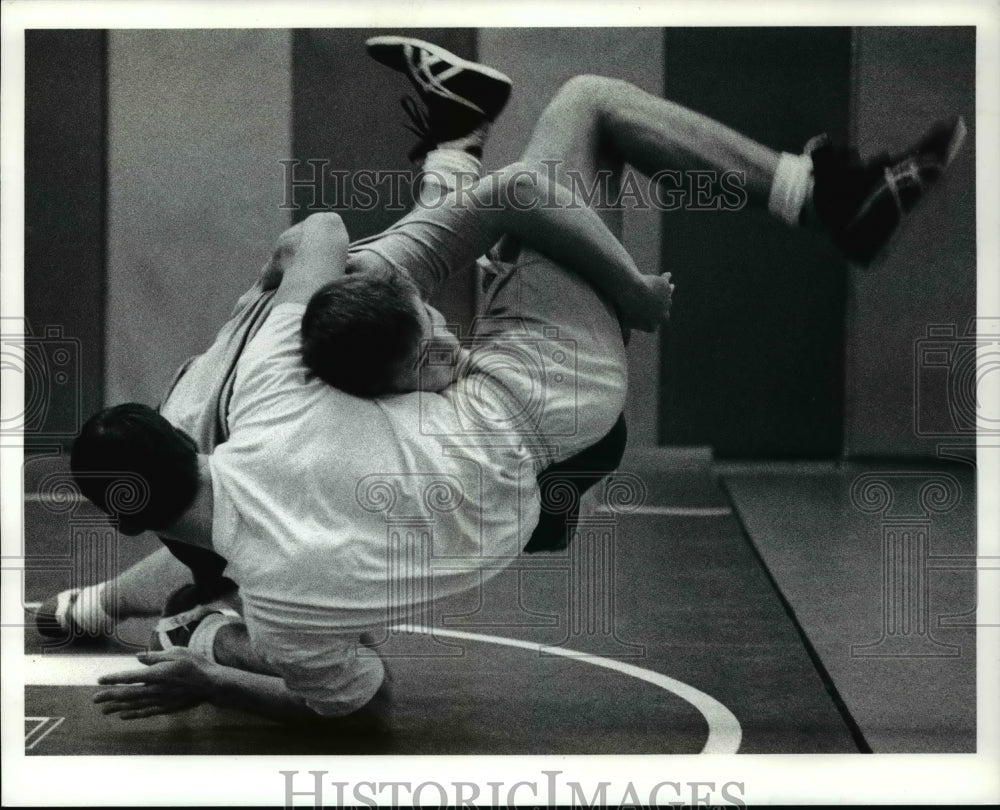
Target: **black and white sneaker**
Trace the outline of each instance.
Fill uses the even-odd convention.
[[[963,144],[967,133],[964,121],[960,116],[932,126],[916,144],[895,157],[885,153],[862,163],[857,150],[835,149],[825,135],[812,139],[804,151],[812,157],[814,179],[813,206],[817,219],[827,230],[833,240],[851,260],[861,264],[869,264],[887,244],[906,215],[912,211],[925,196],[930,187],[940,178]]]
[[[230,605],[220,599],[204,604],[198,602],[198,591],[195,585],[186,585],[174,592],[167,600],[162,614],[152,634],[149,645],[150,650],[166,650],[175,647],[188,647],[193,633],[205,618],[213,614],[217,614],[238,619],[239,615]]]
[[[410,128],[422,139],[410,157],[424,153],[439,143],[453,141],[481,132],[501,113],[509,98],[512,82],[506,75],[485,65],[464,59],[436,45],[417,39],[398,36],[378,36],[365,41],[368,52],[377,61],[405,75],[416,90],[423,109],[404,99],[404,106],[413,124]]]
[[[436,45],[414,38],[395,36],[377,36],[365,41],[370,55],[379,62],[407,76],[425,104],[430,102],[445,101],[464,107],[492,122],[507,103],[512,84],[511,79],[501,72],[482,64],[468,61]]]
[[[83,588],[71,588],[45,600],[33,613],[36,628],[40,635],[47,638],[72,640],[89,638],[94,639],[106,637],[113,632],[115,625],[114,619],[103,611],[98,609],[96,604],[84,605],[92,609],[83,611],[83,622],[77,616],[76,609],[83,593]],[[91,599],[97,598],[94,594]]]

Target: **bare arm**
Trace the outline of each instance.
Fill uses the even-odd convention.
[[[277,676],[247,671],[214,663],[183,648],[174,648],[170,650],[140,654],[139,659],[146,667],[102,677],[98,682],[105,687],[94,696],[95,703],[104,704],[102,710],[106,714],[118,714],[126,720],[176,713],[206,702],[222,707],[244,711],[280,722],[312,723],[360,732],[374,730],[383,722],[388,700],[388,690],[385,684],[368,704],[352,714],[342,717],[325,717],[315,712]]]
[[[346,265],[349,237],[340,217],[332,213],[320,213],[313,215],[287,231],[279,238],[275,253],[280,258],[283,271],[273,303],[307,303],[315,291],[338,276],[343,275]]]
[[[359,731],[373,730],[383,722],[388,703],[388,689],[385,682],[368,704],[351,714],[338,717],[324,717],[309,707],[303,698],[291,691],[280,677],[249,672],[230,667],[220,667],[220,671],[216,673],[215,684],[210,702],[221,707],[240,710],[280,722],[309,723]]]

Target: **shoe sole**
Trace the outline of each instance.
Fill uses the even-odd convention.
[[[66,629],[62,627],[58,620],[57,615],[59,608],[59,596],[44,601],[37,610],[27,610],[34,618],[35,626],[38,633],[47,638],[64,638],[74,634],[74,628]],[[67,595],[68,604],[64,610],[68,611],[79,596],[80,589],[71,589]]]
[[[947,169],[964,145],[968,132],[963,116],[958,116],[946,149],[941,169],[941,175],[931,183],[914,208],[904,214],[900,214],[900,221],[889,239],[867,260],[859,259],[851,259],[852,263],[860,267],[870,267],[887,255],[898,241],[909,229],[914,212],[924,204],[938,186]]]
[[[399,36],[378,36],[368,39],[365,43],[369,53],[375,60],[398,72],[409,74],[409,66],[403,52],[403,46],[407,45],[424,50],[453,66],[466,70],[503,85],[507,88],[512,87],[512,80],[501,72],[480,63],[464,59],[441,47],[419,39]],[[477,112],[483,112],[478,106],[462,98],[464,103]]]

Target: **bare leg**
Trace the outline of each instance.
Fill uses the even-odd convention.
[[[252,672],[269,675],[277,675],[275,671],[268,666],[256,652],[251,642],[246,625],[242,623],[231,623],[220,628],[215,638],[213,650],[213,656],[218,664]]]
[[[168,596],[182,586],[192,581],[190,569],[172,555],[168,549],[160,548],[120,573],[106,584],[103,594],[102,606],[106,613],[120,621],[130,617],[140,616],[159,615]]]
[[[269,666],[256,651],[250,639],[246,625],[240,622],[234,622],[222,626],[215,635],[212,651],[212,655],[217,664],[267,675],[279,674]],[[363,633],[359,640],[361,644],[371,647],[374,641],[368,633]]]
[[[571,79],[563,86],[540,116],[523,157],[527,161],[560,160],[558,178],[567,185],[566,170],[578,171],[585,183],[592,184],[599,171],[612,171],[613,177],[609,193],[614,196],[616,180],[625,162],[650,175],[664,169],[706,169],[745,172],[745,186],[750,203],[766,205],[779,159],[778,153],[709,118],[677,104],[651,95],[625,81],[584,74]],[[607,211],[607,199],[598,198],[602,215],[613,232],[620,234],[620,212]]]
[[[649,94],[624,81],[587,75],[571,79],[560,89],[539,118],[522,159],[529,166],[549,165],[562,185],[595,193],[589,203],[616,237],[621,235],[621,211],[612,204],[617,200],[623,167],[626,163],[651,176],[663,170],[700,169],[741,173],[748,200],[756,205],[767,205],[783,156],[709,118]],[[607,301],[562,268],[531,250],[509,251],[518,244],[509,239],[500,249],[501,258],[516,262],[513,274],[498,266],[485,300],[486,314],[499,320],[515,315],[523,328],[544,335],[553,328],[575,347],[576,384],[572,397],[552,389],[536,432],[556,449],[549,461],[560,461],[600,439],[616,422],[623,406],[627,373],[620,329]],[[510,385],[528,397],[527,383],[511,374]],[[479,331],[485,336],[503,328],[485,320]]]

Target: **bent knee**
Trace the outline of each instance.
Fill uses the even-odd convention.
[[[594,74],[579,74],[569,79],[562,85],[557,93],[555,98],[576,102],[592,103],[606,96],[615,92],[616,87],[626,83],[621,80]]]

